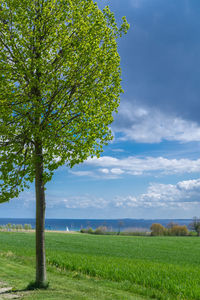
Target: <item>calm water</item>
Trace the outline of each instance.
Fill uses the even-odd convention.
[[[100,226],[106,226],[111,231],[115,231],[119,230],[124,231],[128,229],[137,230],[149,230],[152,223],[159,223],[165,226],[170,222],[174,222],[180,225],[184,225],[188,226],[191,223],[192,219],[153,219],[149,220],[139,219],[105,219],[107,220],[99,219],[46,219],[45,228],[49,230],[55,230],[64,231],[68,228],[70,230],[74,231],[78,231],[82,228],[86,228],[91,227],[95,229]],[[14,224],[31,224],[34,229],[35,227],[35,219],[28,219],[22,218],[24,219],[16,218],[18,219],[10,218],[0,218],[0,225],[5,225],[9,223]]]

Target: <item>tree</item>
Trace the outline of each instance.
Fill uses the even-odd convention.
[[[172,221],[170,222],[166,225],[167,230],[168,229],[170,229],[174,227],[174,226],[178,226],[178,224]]]
[[[156,236],[164,235],[165,231],[165,227],[159,223],[153,223],[150,228],[151,232],[151,235]]]
[[[185,236],[189,234],[189,232],[186,225],[175,225],[177,224],[173,225],[169,230],[168,228],[168,234],[174,236]]]
[[[60,166],[66,163],[71,167],[82,162],[90,156],[99,156],[103,147],[112,137],[109,125],[113,120],[112,112],[117,110],[119,103],[121,90],[120,67],[120,58],[117,51],[117,38],[127,31],[128,25],[124,16],[121,27],[117,27],[114,17],[107,6],[102,12],[92,0],[0,0],[0,7],[0,146],[0,203],[16,197],[35,180],[36,202],[36,287],[45,287],[46,278],[44,236],[45,208],[45,184],[50,181],[55,170]]]
[[[199,219],[196,217],[194,217],[193,220],[189,225],[189,226],[192,230],[196,231],[197,235],[200,236],[200,219]]]
[[[119,220],[118,223],[118,235],[119,235],[121,231],[121,227],[125,226],[124,225],[124,222],[121,220]]]

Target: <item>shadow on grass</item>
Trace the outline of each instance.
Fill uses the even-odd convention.
[[[49,285],[49,282],[39,282],[33,281],[31,282],[27,285],[26,290],[30,290],[43,289],[48,289]]]
[[[34,281],[32,281],[23,289],[17,289],[13,288],[10,290],[0,294],[0,295],[3,294],[9,294],[7,293],[11,294],[16,292],[17,293],[29,291],[42,289],[45,290],[49,288],[49,282],[42,283],[38,283]]]

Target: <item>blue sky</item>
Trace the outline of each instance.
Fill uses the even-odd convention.
[[[108,4],[119,22],[124,14],[131,26],[128,34],[119,41],[119,52],[121,56],[122,82],[124,93],[121,97],[121,104],[112,127],[115,139],[106,147],[100,159],[89,159],[84,163],[71,169],[65,166],[56,171],[52,181],[47,186],[46,196],[47,204],[46,218],[190,218],[200,214],[200,103],[199,99],[200,95],[200,2],[196,0],[104,0],[99,2],[100,8]],[[0,217],[35,217],[34,185],[28,190],[22,193],[18,199],[14,199],[7,203],[1,204]]]

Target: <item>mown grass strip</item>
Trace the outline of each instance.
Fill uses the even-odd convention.
[[[31,279],[34,279],[35,268],[28,262],[26,266],[19,262],[19,257],[17,262],[12,260],[14,258],[2,257],[0,259],[0,278],[6,282],[13,286],[13,292],[18,295],[24,300],[46,300],[50,299],[59,300],[67,299],[76,300],[91,300],[95,299],[104,300],[148,300],[149,298],[139,296],[123,290],[120,285],[112,282],[92,279],[89,278],[76,272],[61,272],[52,267],[48,267],[47,275],[50,281],[50,287],[46,290],[39,290],[29,291],[25,289]]]

